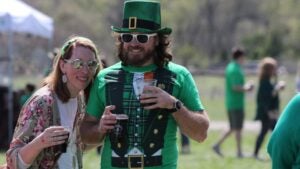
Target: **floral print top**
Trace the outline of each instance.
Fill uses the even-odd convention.
[[[7,169],[18,169],[18,153],[22,147],[33,140],[37,136],[43,132],[48,127],[56,125],[60,125],[60,118],[54,92],[48,86],[44,86],[33,94],[30,99],[26,102],[21,111],[15,129],[11,144],[9,149],[6,153]],[[29,168],[32,169],[58,169],[57,161],[61,154],[61,150],[53,146],[54,147],[49,147],[42,150],[34,161]],[[83,117],[85,109],[85,105],[81,94],[79,94],[78,99],[78,107],[77,114],[73,126],[73,130],[76,130],[76,133],[79,133],[79,127]],[[83,145],[79,135],[77,134],[75,142],[77,146],[77,150],[76,154],[78,161],[79,168],[82,168],[82,157]]]

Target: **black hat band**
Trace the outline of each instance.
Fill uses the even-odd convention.
[[[124,19],[123,22],[123,28],[135,29],[140,28],[152,30],[156,30],[160,29],[160,25],[154,22],[149,21],[140,19],[136,19],[136,17],[131,17],[128,19]]]

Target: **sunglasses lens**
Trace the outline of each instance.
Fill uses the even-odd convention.
[[[97,61],[93,60],[92,60],[85,62],[80,59],[77,59],[73,60],[66,60],[64,61],[70,64],[71,64],[74,69],[78,69],[78,70],[84,67],[85,66],[87,66],[90,71],[95,71],[97,67],[100,64]]]
[[[87,64],[90,69],[95,69],[98,65],[99,64],[95,61],[89,61]]]
[[[137,38],[138,42],[142,43],[146,43],[148,40],[148,36],[147,35],[139,34],[141,35],[137,35]]]
[[[129,34],[122,34],[121,37],[122,41],[127,43],[132,41],[133,37],[133,35]]]
[[[73,68],[78,69],[82,68],[83,66],[83,61],[82,61],[78,59],[77,59],[73,61],[72,60],[72,64]]]

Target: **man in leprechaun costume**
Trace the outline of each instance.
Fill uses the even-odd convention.
[[[123,20],[122,27],[112,27],[117,41],[118,57],[122,61],[101,71],[95,80],[90,93],[89,100],[87,104],[87,113],[83,121],[81,128],[81,132],[83,141],[88,144],[92,144],[104,142],[103,150],[101,156],[101,168],[106,169],[133,168],[138,169],[142,168],[153,169],[174,169],[177,167],[178,151],[176,141],[176,136],[178,125],[182,132],[196,141],[201,142],[206,139],[209,122],[208,117],[201,102],[197,88],[190,72],[182,66],[171,62],[173,56],[168,51],[170,43],[169,36],[171,33],[171,28],[161,28],[160,4],[158,1],[142,0],[131,0],[124,3]],[[155,86],[147,86],[145,81],[150,79],[156,82]],[[116,120],[121,116],[126,122],[120,123]]]

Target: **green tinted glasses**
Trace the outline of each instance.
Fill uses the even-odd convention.
[[[64,59],[65,62],[71,64],[74,69],[79,69],[83,68],[84,64],[85,65],[90,69],[88,70],[94,71],[96,70],[99,64],[97,61],[93,60],[92,60],[85,62],[83,60],[79,59],[70,60]]]

